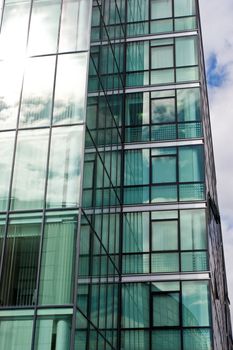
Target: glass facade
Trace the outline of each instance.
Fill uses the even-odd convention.
[[[203,58],[198,1],[188,0],[0,0],[0,279],[0,348],[10,350],[145,350],[205,350],[232,349],[231,328],[220,224]]]

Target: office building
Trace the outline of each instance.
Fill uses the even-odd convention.
[[[9,350],[95,350],[225,350],[232,349],[231,328],[220,220],[216,190],[216,183],[200,25],[198,2],[190,0],[1,0],[0,63],[0,273],[0,349]]]

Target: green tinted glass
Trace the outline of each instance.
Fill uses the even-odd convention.
[[[209,307],[209,295],[208,282],[196,282],[182,282],[182,300],[183,326],[209,326],[210,322]]]
[[[153,326],[160,327],[175,326],[179,326],[180,321],[179,318],[179,293],[166,293],[162,294],[157,294],[153,295]]]
[[[162,221],[160,222],[152,222],[152,249],[157,251],[170,250],[177,250],[178,248],[178,225],[177,221]]]
[[[176,330],[157,330],[152,332],[152,346],[153,350],[181,350],[181,336],[180,331]]]

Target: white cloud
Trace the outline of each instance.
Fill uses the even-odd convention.
[[[228,282],[230,300],[233,305],[233,270],[231,266],[231,261],[233,245],[233,141],[233,107],[232,109],[233,96],[233,0],[200,0],[200,5],[205,56],[207,62],[210,55],[215,55],[217,62],[217,70],[226,69],[226,80],[218,87],[209,87],[210,108],[214,148],[218,187],[218,193],[222,223]],[[232,317],[233,315],[233,307],[232,309]]]

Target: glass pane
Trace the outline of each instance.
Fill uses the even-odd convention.
[[[178,219],[178,211],[176,210],[171,210],[167,211],[161,210],[163,211],[156,211],[151,213],[151,216],[152,220],[157,220],[174,219]]]
[[[48,180],[47,201],[47,207],[62,207],[77,206],[79,200],[80,180],[80,176],[82,163],[81,159],[82,155],[82,143],[83,127],[79,126],[74,126],[76,127],[54,128],[52,132],[52,136],[50,154],[50,159]]]
[[[179,18],[175,19],[175,31],[182,31],[195,29],[197,28],[197,24],[196,17],[188,17],[186,18]]]
[[[180,122],[197,121],[201,120],[200,101],[200,90],[198,89],[181,89],[177,90],[177,107],[178,121]]]
[[[30,131],[20,131],[18,135],[13,181],[12,191],[11,208],[14,209],[25,209],[42,208],[43,206],[46,171],[46,167],[48,143],[48,130],[34,130]]]
[[[183,66],[196,65],[198,64],[197,51],[197,45],[196,38],[194,37],[182,37],[184,38],[179,38],[175,39],[176,47],[176,66],[178,67]]]
[[[174,7],[175,13],[175,17],[184,16],[190,16],[195,14],[195,0],[178,0],[174,1],[175,9]]]
[[[174,82],[175,77],[174,76],[174,69],[162,69],[164,70],[151,71],[151,84],[161,84],[170,83]]]
[[[75,242],[77,227],[77,214],[68,212],[58,213],[47,215],[44,234],[42,252],[42,258],[40,280],[39,303],[51,305],[54,304],[67,304],[71,303],[71,298],[73,282],[74,252]]]
[[[141,283],[133,283],[129,284],[122,284],[122,322],[123,328],[140,328],[149,327],[149,314],[150,316],[149,299],[150,288],[149,284]]]
[[[33,55],[45,53],[53,53],[57,51],[58,32],[59,26],[60,11],[61,5],[61,0],[50,0],[46,1],[42,0],[34,0],[33,5],[31,21],[30,27],[29,42],[28,46],[30,55]]]
[[[88,31],[90,18],[91,8],[90,9],[91,1],[89,0],[63,0],[62,13],[60,33],[59,44],[59,51],[61,52],[70,51],[87,50],[89,41],[89,35]]]
[[[184,123],[178,124],[178,138],[200,138],[203,136],[202,123],[198,122],[193,122],[195,123]]]
[[[204,208],[199,210],[184,210],[180,211],[180,224],[181,246],[181,250],[191,250],[206,249],[207,245],[206,228],[206,217]]]
[[[209,311],[209,295],[208,282],[197,281],[199,282],[182,282],[182,300],[183,326],[209,326],[210,322]]]
[[[128,44],[127,49],[127,68],[126,66],[127,71],[133,71],[148,70],[149,68],[149,42],[136,42]]]
[[[151,100],[151,115],[152,123],[167,123],[174,122],[175,120],[175,99],[173,98],[167,98],[163,99],[155,99]]]
[[[161,20],[151,21],[151,34],[164,33],[173,31],[173,22],[174,21],[165,19],[166,20]]]
[[[45,57],[39,58],[28,59],[26,69],[24,80],[22,99],[21,105],[20,120],[20,127],[40,126],[44,126],[48,125],[51,117],[52,100],[54,80],[55,62],[55,57]]]
[[[199,79],[199,68],[197,67],[190,67],[186,68],[177,68],[176,71],[176,81],[179,82],[191,81],[195,81]]]
[[[13,155],[14,140],[15,134],[11,132],[6,132],[8,133],[1,133],[0,136],[0,170],[1,168],[0,175],[0,210],[7,210],[10,183],[11,171]]]
[[[125,142],[138,142],[149,141],[149,126],[143,126],[145,127],[138,126],[140,127],[131,127],[125,128]]]
[[[163,46],[159,47],[155,47],[151,48],[151,61],[152,59],[151,65],[152,69],[166,68],[173,67],[174,65],[173,50],[173,46]]]
[[[84,111],[86,91],[87,69],[87,55],[82,53],[77,54],[63,55],[59,56],[58,61],[56,84],[55,95],[54,107],[53,124],[67,124],[76,123],[80,122],[84,120]]]
[[[148,0],[141,0],[139,4],[138,1],[139,0],[127,0],[127,20],[128,22],[132,22],[143,21],[148,20],[148,11],[149,7],[148,4]]]
[[[129,349],[140,350],[144,350],[149,348],[149,332],[147,331],[137,330],[139,331],[123,331],[122,334],[122,345],[121,349]]]
[[[151,9],[151,19],[166,18],[171,17],[172,15],[172,0],[152,0]]]
[[[23,72],[23,61],[19,60],[20,61],[12,61],[0,61],[0,77],[1,75],[0,84],[0,129],[2,130],[15,128],[16,126],[20,94]]]
[[[14,317],[12,320],[6,319],[0,319],[1,326],[0,329],[0,348],[10,350],[23,350],[30,349],[31,345],[33,326],[33,320],[26,318],[18,318]]]
[[[131,204],[144,203],[148,203],[149,201],[149,187],[147,186],[141,187],[143,186],[137,186],[139,187],[125,188],[124,189],[124,204]]]
[[[155,183],[161,183],[176,182],[176,157],[174,156],[167,156],[161,157],[163,156],[159,157],[153,157],[152,160],[152,182]]]
[[[137,93],[135,94],[130,94],[126,95],[126,125],[137,125],[148,124],[149,122],[149,94],[147,93]]]
[[[27,215],[19,215],[10,217],[10,220],[8,228],[5,254],[4,259],[0,294],[1,304],[5,306],[11,306],[16,305],[25,306],[32,305],[35,303],[36,281],[37,277],[38,261],[40,244],[41,224],[41,218],[40,214],[31,214]]]
[[[153,350],[181,350],[181,336],[180,331],[176,330],[160,330],[158,331],[153,331],[152,334],[152,346]]]
[[[177,186],[175,185],[169,185],[165,186],[152,186],[151,200],[153,202],[170,202],[177,201]]]
[[[163,125],[153,125],[151,128],[151,139],[152,141],[167,140],[172,140],[177,138],[176,125],[174,124],[167,124]]]
[[[174,282],[155,282],[151,283],[151,288],[152,292],[168,291],[172,291],[172,292],[176,291],[180,291],[180,283],[176,281]]]
[[[204,180],[204,165],[203,146],[191,146],[189,147],[180,147],[179,150],[179,181],[182,182],[200,182]]]
[[[143,149],[145,150],[127,151],[125,153],[125,168],[124,185],[133,185],[148,184],[149,182],[149,150],[147,149]]]
[[[179,293],[166,293],[162,294],[159,294],[153,295],[153,326],[157,327],[178,326],[179,326],[180,322],[179,318]]]
[[[71,320],[69,316],[63,316],[63,318],[54,316],[43,317],[39,317],[36,322],[35,345],[36,350],[43,350],[60,349],[58,348],[64,349],[68,349],[70,345]]]
[[[123,275],[124,274],[132,274],[137,273],[135,274],[142,273],[149,273],[149,254],[130,254],[128,255],[123,255],[122,268]]]
[[[149,213],[127,213],[124,217],[124,221],[123,242],[123,252],[145,252],[149,250]]]
[[[5,58],[17,56],[17,58],[21,58],[25,53],[28,25],[29,16],[30,8],[30,1],[27,0],[23,1],[15,1],[12,3],[5,3],[2,22],[0,40],[0,57]],[[0,16],[1,14],[1,7],[0,9]]]
[[[180,201],[193,200],[201,200],[205,199],[205,186],[203,183],[199,184],[200,183],[195,184],[195,183],[193,184],[185,184],[179,185],[179,197]]]
[[[183,272],[186,271],[206,271],[208,270],[208,266],[207,253],[202,251],[200,252],[186,252],[181,254],[181,269]]]
[[[178,225],[177,221],[163,221],[159,222],[152,222],[152,250],[160,251],[167,250],[178,250]]]
[[[210,350],[212,349],[211,342],[211,334],[209,329],[187,329],[183,331],[184,346],[183,349],[186,350]]]
[[[177,253],[159,253],[157,254],[152,254],[151,259],[151,268],[152,272],[175,272],[179,271],[179,254]]]
[[[6,217],[5,215],[0,215],[0,257],[1,259],[2,251],[3,243],[3,239],[5,235],[5,231]]]

